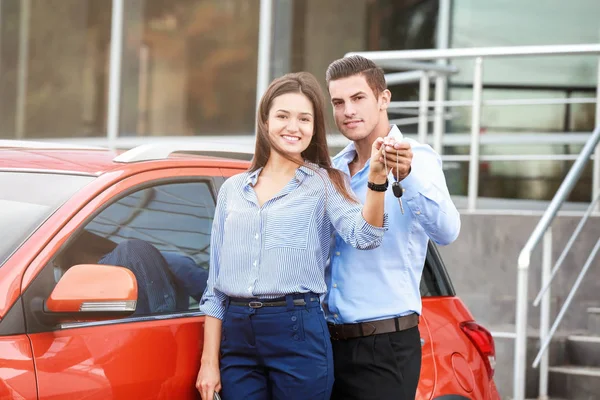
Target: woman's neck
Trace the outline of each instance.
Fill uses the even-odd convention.
[[[270,156],[264,168],[263,167],[263,172],[270,176],[285,176],[285,177],[294,175],[299,166],[298,163],[293,162],[278,154],[274,151],[272,151]],[[302,163],[299,159],[298,161]]]

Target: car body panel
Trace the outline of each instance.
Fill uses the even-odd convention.
[[[32,334],[31,339],[37,372],[40,400],[77,399],[96,400],[113,399],[196,399],[198,394],[194,385],[200,362],[204,316],[192,316],[169,319],[150,318],[145,321],[132,319],[104,325],[90,324],[86,327],[66,329],[60,331]]]
[[[423,299],[423,314],[427,316],[427,320],[432,337],[433,351],[435,355],[435,361],[439,372],[436,378],[435,397],[445,394],[455,394],[477,399],[495,399],[490,390],[490,381],[483,361],[477,350],[465,334],[461,331],[460,323],[466,321],[474,321],[473,317],[463,303],[458,297],[429,297]],[[465,379],[465,375],[472,375],[473,389],[468,392],[460,383],[461,379]],[[457,358],[466,362],[458,364]]]
[[[35,369],[29,336],[23,334],[4,337],[0,337],[0,399],[11,399],[32,400],[37,399],[36,383],[35,376]]]
[[[416,397],[419,399],[430,399],[434,392],[436,386],[437,374],[432,338],[427,321],[427,311],[424,309],[420,319],[419,328],[422,346],[422,356],[420,377]]]
[[[200,398],[194,386],[202,349],[204,317],[197,311],[169,315],[132,317],[116,320],[68,324],[41,332],[0,337],[0,353],[6,367],[0,366],[0,399],[5,395],[25,399],[43,399],[168,398],[195,399]],[[224,179],[248,169],[249,162],[208,157],[180,155],[164,160],[117,164],[111,160],[119,153],[102,150],[44,150],[0,149],[0,170],[39,171],[59,171],[70,174],[87,174],[97,177],[68,200],[37,229],[13,254],[0,269],[0,293],[6,293],[0,300],[0,323],[11,309],[11,315],[30,305],[19,300],[59,249],[69,242],[70,238],[100,210],[121,196],[150,182],[191,177],[209,177],[218,189]],[[488,400],[499,399],[494,383],[488,376],[480,355],[460,327],[461,322],[474,320],[472,316],[458,297],[423,297],[423,313],[419,328],[423,340],[421,377],[416,398],[423,400],[449,395]]]

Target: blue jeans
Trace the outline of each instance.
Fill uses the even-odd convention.
[[[329,400],[333,383],[333,359],[329,332],[319,302],[318,294],[306,293],[286,296],[287,306],[252,308],[228,303],[223,323],[220,364],[222,389],[221,395],[224,400]],[[307,305],[293,305],[293,299],[304,299]]]

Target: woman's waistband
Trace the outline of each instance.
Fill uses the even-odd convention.
[[[295,293],[275,298],[245,298],[229,297],[227,301],[229,306],[248,307],[253,309],[257,309],[265,307],[285,307],[292,308],[298,306],[314,306],[319,304],[320,298],[318,294],[310,292],[305,293]]]

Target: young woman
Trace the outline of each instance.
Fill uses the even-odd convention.
[[[329,400],[333,381],[333,370],[330,338],[319,300],[326,291],[324,273],[333,230],[354,247],[368,249],[378,247],[387,226],[384,214],[384,192],[380,190],[387,185],[387,174],[381,161],[382,139],[373,144],[370,168],[369,193],[363,206],[354,199],[341,172],[331,167],[326,140],[323,94],[315,77],[307,73],[287,74],[272,82],[260,102],[255,153],[250,170],[226,180],[219,193],[212,230],[209,278],[200,308],[206,315],[203,355],[196,385],[204,400],[212,400],[214,391],[220,392],[223,400],[263,400],[274,399]]]

